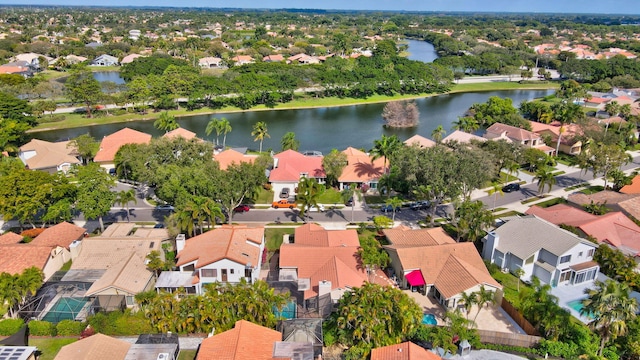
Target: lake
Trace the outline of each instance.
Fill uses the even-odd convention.
[[[100,82],[106,82],[108,81],[113,82],[117,84],[123,84],[126,82],[120,77],[120,73],[117,71],[99,71],[97,72],[93,72],[93,74],[94,78]]]
[[[453,124],[473,103],[486,101],[490,96],[511,97],[516,107],[522,100],[530,100],[552,94],[555,90],[513,90],[449,94],[419,99],[415,100],[420,112],[420,123],[416,128],[396,129],[384,129],[381,114],[385,103],[352,106],[291,110],[275,110],[192,116],[177,119],[180,126],[194,132],[201,138],[214,141],[215,133],[210,136],[205,136],[205,129],[209,119],[225,117],[229,120],[233,129],[227,136],[227,146],[258,148],[259,142],[254,142],[251,135],[252,127],[258,121],[266,121],[270,137],[264,140],[263,148],[279,151],[281,138],[288,131],[294,132],[301,145],[299,150],[317,150],[326,153],[335,148],[342,150],[350,145],[356,148],[370,149],[373,145],[373,141],[384,135],[396,135],[403,141],[417,133],[430,139],[433,130],[440,124],[449,134],[452,130]],[[90,127],[58,130],[34,133],[32,137],[50,141],[66,140],[87,133],[99,140],[104,136],[126,127],[149,133],[156,137],[163,133],[153,127],[153,121],[132,121],[132,122],[92,126]]]
[[[411,60],[415,60],[424,62],[429,63],[433,61],[438,58],[437,52],[432,44],[425,41],[417,40],[405,39],[408,44],[408,50],[409,54],[407,58]]]

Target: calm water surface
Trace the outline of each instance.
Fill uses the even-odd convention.
[[[408,59],[420,61],[429,63],[433,61],[439,57],[433,45],[427,42],[419,40],[415,40],[405,39],[408,43],[409,48],[408,49],[409,54]]]

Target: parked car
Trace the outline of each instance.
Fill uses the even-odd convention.
[[[172,205],[166,204],[161,204],[163,205],[158,205],[156,206],[156,210],[163,211],[174,211],[175,209]]]
[[[384,205],[381,207],[381,211],[386,213],[389,212],[393,212],[394,210],[394,208],[390,205]],[[401,212],[401,208],[400,207],[396,207],[395,210],[395,212]]]
[[[239,213],[247,212],[251,209],[250,208],[249,206],[245,204],[242,204],[238,206],[232,211]]]
[[[516,183],[512,183],[505,185],[502,189],[503,192],[508,193],[515,191],[519,191],[520,189],[520,184]]]
[[[410,209],[415,211],[419,210],[423,210],[429,208],[431,205],[430,201],[418,201],[411,204],[410,205]]]
[[[154,229],[162,229],[164,228],[164,224],[160,223],[158,223],[154,225]]]
[[[352,196],[351,198],[350,198],[345,202],[345,206],[349,207],[353,206],[353,202],[354,200]]]
[[[318,204],[317,206],[313,206],[309,207],[308,211],[311,212],[324,212],[325,210],[325,208],[323,204]]]
[[[282,189],[279,196],[282,199],[287,199],[289,196],[290,192],[290,188],[286,187]]]
[[[289,200],[284,199],[272,203],[272,207],[275,208],[286,208],[293,209],[296,207],[296,203]]]

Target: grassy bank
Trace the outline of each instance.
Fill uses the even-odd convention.
[[[299,97],[288,103],[271,108],[261,105],[254,107],[249,110],[243,110],[233,107],[227,107],[216,110],[206,108],[190,111],[183,109],[169,111],[170,114],[176,117],[248,111],[259,111],[282,110],[346,106],[377,103],[381,103],[396,100],[411,99],[434,96],[439,94],[423,94],[419,95],[405,95],[389,96],[375,95],[365,99],[341,98],[333,97],[321,98]],[[82,114],[72,113],[64,114],[65,120],[40,124],[30,131],[34,132],[115,123],[144,120],[155,120],[162,112],[150,112],[146,114],[128,113],[120,115],[104,115],[92,118],[87,118]],[[454,85],[450,93],[457,93],[483,91],[513,90],[522,89],[526,90],[545,89],[553,89],[558,87],[556,83],[534,84],[522,84],[515,82],[494,82],[490,83],[458,84]]]

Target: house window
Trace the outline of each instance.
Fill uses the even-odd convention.
[[[595,249],[594,251],[594,249],[590,249],[587,254],[588,257],[593,257]]]
[[[583,252],[579,252],[578,255],[578,257],[582,257],[583,256]]]
[[[230,274],[234,274],[234,269],[232,269],[234,268],[230,269]]]
[[[571,261],[571,255],[567,255],[560,258],[560,263],[563,264],[561,263],[566,263],[570,261]]]
[[[569,281],[571,277],[571,271],[566,271],[561,274],[560,279],[559,281],[562,282]]]
[[[217,269],[201,269],[201,276],[204,277],[217,277]]]
[[[245,275],[243,275],[247,278],[251,278],[252,276],[252,269],[250,268],[246,268],[245,271]]]
[[[128,296],[124,297],[126,298],[126,305],[129,306],[133,306],[134,304],[134,297],[132,296]]]
[[[526,258],[525,264],[530,264],[534,262],[535,256],[536,255],[532,255],[532,256],[527,259]]]

